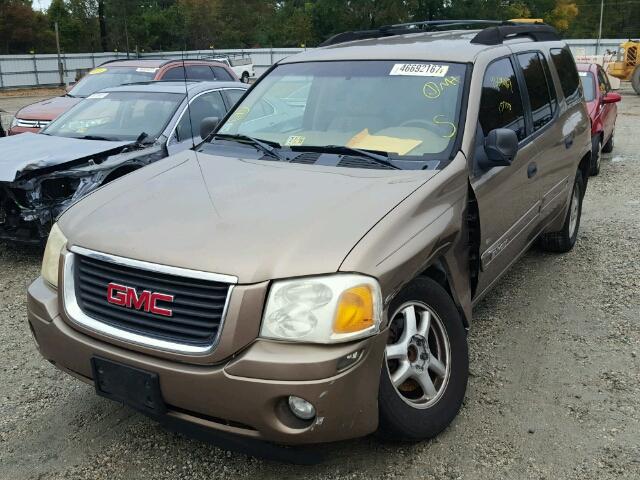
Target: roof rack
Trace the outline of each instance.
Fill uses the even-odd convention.
[[[320,44],[321,47],[339,44],[351,41],[385,37],[415,33],[422,31],[442,31],[458,29],[468,29],[480,26],[484,28],[471,40],[471,43],[490,45],[497,45],[510,38],[521,37],[529,37],[536,41],[546,41],[561,40],[558,33],[553,27],[539,23],[524,23],[516,21],[451,19],[449,20],[421,21],[383,26],[373,30],[352,31],[336,34]]]

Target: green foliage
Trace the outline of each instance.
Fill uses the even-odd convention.
[[[284,47],[315,46],[330,36],[343,31],[372,28],[382,25],[410,21],[452,18],[541,18],[555,26],[567,37],[592,38],[597,36],[599,17],[599,0],[53,0],[47,12],[33,11],[30,0],[0,0],[0,53],[22,53],[31,51],[50,53],[55,51],[54,23],[58,22],[62,51],[79,52],[109,50],[149,51],[218,48]],[[603,37],[638,37],[640,33],[640,0],[606,0],[603,27]]]

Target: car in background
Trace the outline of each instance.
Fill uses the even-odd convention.
[[[256,77],[253,61],[250,55],[244,54],[237,54],[233,55],[225,54],[217,54],[210,57],[213,60],[224,64],[231,68],[238,77],[243,83],[249,83],[249,79]]]
[[[41,129],[47,126],[50,122],[85,98],[98,91],[108,88],[126,84],[156,80],[184,80],[186,70],[186,78],[190,80],[231,82],[239,79],[230,67],[222,63],[209,60],[153,59],[136,59],[134,60],[116,60],[105,63],[89,71],[87,75],[74,85],[64,96],[56,97],[42,101],[26,106],[17,112],[11,124],[9,135],[29,132],[36,133]]]
[[[40,244],[44,241],[55,218],[72,203],[101,186],[157,160],[190,148],[201,141],[199,127],[206,117],[222,118],[248,87],[240,82],[183,82],[154,82],[113,87],[91,95],[54,121],[39,134],[27,133],[0,139],[0,150],[4,153],[0,159],[0,239],[21,243]]]
[[[592,152],[590,175],[597,175],[600,170],[602,152],[609,153],[614,149],[614,133],[617,114],[617,103],[622,99],[618,93],[613,92],[606,73],[600,65],[594,64],[579,63],[577,65],[583,89],[584,96],[591,122]]]

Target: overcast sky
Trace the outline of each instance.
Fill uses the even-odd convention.
[[[51,0],[32,0],[32,4],[34,9],[45,10],[50,6]]]

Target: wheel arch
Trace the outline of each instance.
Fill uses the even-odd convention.
[[[102,182],[102,186],[110,182],[139,169],[142,166],[138,165],[123,165],[118,167],[113,170],[106,176]]]

